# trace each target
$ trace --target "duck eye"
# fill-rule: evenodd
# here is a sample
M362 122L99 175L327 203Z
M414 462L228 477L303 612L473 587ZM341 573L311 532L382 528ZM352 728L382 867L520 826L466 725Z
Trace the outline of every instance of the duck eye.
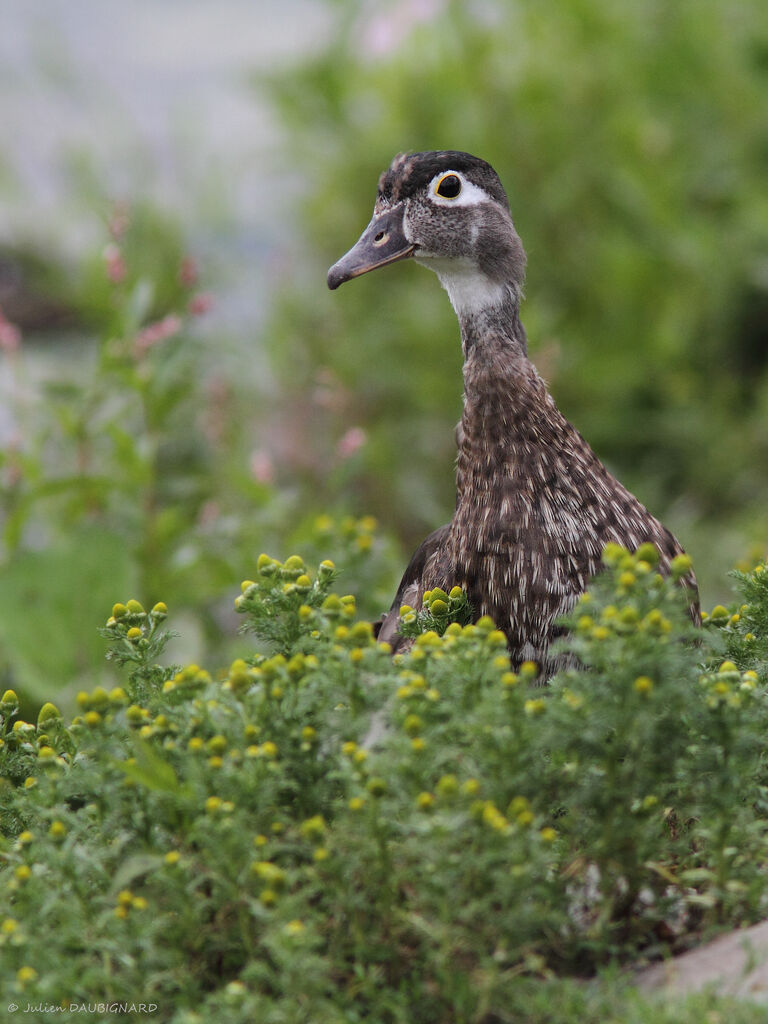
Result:
M462 186L461 181L457 175L453 174L448 174L440 179L435 189L435 194L448 199L456 198L460 194Z

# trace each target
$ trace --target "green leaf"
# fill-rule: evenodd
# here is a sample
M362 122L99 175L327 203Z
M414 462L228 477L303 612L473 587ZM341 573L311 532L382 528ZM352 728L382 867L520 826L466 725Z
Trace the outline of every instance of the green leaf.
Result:
M135 736L136 756L136 763L115 762L116 766L130 778L139 784L153 791L162 791L172 793L178 793L181 788L178 778L172 766L157 754L149 743Z
M60 689L102 673L103 644L93 627L96 622L105 621L116 595L132 592L135 579L130 554L123 537L98 527L84 527L66 540L44 551L24 551L14 554L0 576L0 661L6 663L15 686L29 699L40 701L53 698Z

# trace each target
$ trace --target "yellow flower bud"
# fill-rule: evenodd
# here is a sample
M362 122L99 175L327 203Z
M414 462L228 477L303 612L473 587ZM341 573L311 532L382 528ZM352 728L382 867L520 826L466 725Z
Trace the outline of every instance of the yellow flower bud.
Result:
M38 728L45 723L54 721L60 719L61 715L57 707L52 702L46 702L41 708L37 720Z
M422 792L417 796L416 803L419 810L427 812L432 810L435 802L435 798L433 794L429 792Z

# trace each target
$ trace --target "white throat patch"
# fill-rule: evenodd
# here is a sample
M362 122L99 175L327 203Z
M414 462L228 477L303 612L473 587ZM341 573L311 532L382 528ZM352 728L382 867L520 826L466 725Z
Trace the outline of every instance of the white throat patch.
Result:
M457 316L476 314L483 310L500 306L507 297L511 286L506 282L494 282L479 270L473 261L429 257L417 254L415 258L420 264L434 271L447 292Z

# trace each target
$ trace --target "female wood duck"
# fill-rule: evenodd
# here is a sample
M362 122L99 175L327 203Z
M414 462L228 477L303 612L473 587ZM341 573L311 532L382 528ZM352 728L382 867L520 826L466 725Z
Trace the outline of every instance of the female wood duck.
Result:
M494 169L482 160L463 152L443 151L398 155L380 178L373 217L357 243L328 272L329 288L396 261L411 258L437 272L459 319L464 360L464 408L458 431L457 498L453 520L425 538L408 565L389 613L383 618L378 637L398 648L406 641L396 632L402 603L420 608L424 591L461 585L466 591L476 617L488 614L506 634L513 666L527 660L538 662L544 679L557 669L560 660L547 655L558 617L570 610L591 579L601 568L601 553L609 541L634 550L649 541L659 550L662 573L682 550L677 540L606 468L558 408L528 356L526 335L518 314L527 256L511 219L506 193ZM693 574L685 582L693 590L691 617L700 621Z

